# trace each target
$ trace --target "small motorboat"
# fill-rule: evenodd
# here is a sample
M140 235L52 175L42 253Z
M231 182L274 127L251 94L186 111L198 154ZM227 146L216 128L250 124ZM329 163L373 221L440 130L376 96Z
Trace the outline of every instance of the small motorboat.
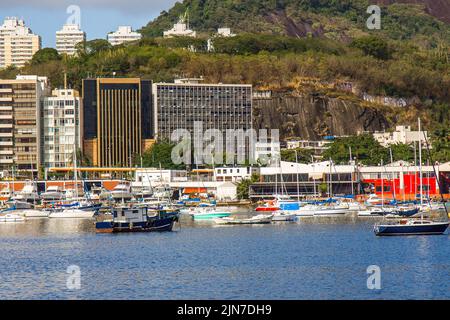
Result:
M298 208L300 209L293 211L289 212L293 214L294 214L298 217L310 217L314 216L315 210L316 212L319 208L319 206L310 204Z
M358 211L358 216L363 217L377 217L384 216L388 215L393 214L393 210L391 208L377 207L372 207L365 210Z
M194 210L192 210L187 214L190 214L194 220L212 220L212 219L228 217L231 215L231 212L223 210L219 210L215 208L212 208L207 207L203 208L191 208Z
M157 232L172 231L174 224L179 218L179 211L150 210L146 207L140 206L142 207L120 207L112 209L112 220L104 221L96 223L96 232L101 233L137 232Z
M449 226L449 222L435 222L427 220L419 219L403 219L397 222L387 223L379 223L374 226L374 233L378 236L395 236L418 235L439 235L444 233Z
M25 220L25 218L19 215L11 213L8 213L4 215L0 215L0 222L24 222Z
M276 211L272 216L272 221L275 222L290 222L298 220L296 214L290 211Z
M215 223L221 225L240 225L261 224L270 224L272 221L273 215L265 215L261 214L248 218L240 219L236 218L232 218L228 217L220 218L214 220Z
M95 214L95 211L87 211L74 208L75 209L62 209L50 211L49 216L49 218L65 218L80 219L93 218Z
M275 201L269 201L265 203L264 204L257 207L256 207L255 211L260 212L274 212L280 210L280 208L279 207L275 205Z

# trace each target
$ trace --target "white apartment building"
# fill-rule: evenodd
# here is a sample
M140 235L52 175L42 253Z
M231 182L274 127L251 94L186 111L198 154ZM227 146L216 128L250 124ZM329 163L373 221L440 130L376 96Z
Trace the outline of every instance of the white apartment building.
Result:
M42 136L41 140L43 145L41 149L42 153L43 164L45 168L54 167L64 167L71 166L73 162L74 152L81 147L80 118L81 106L81 100L77 91L70 89L57 89L52 91L52 96L46 97L43 100L42 117L43 121L42 132Z
M143 36L139 33L133 31L131 26L119 26L117 31L109 33L107 37L110 44L114 46L129 42L140 40Z
M428 134L426 130L421 132L417 131L412 131L410 126L397 126L395 132L374 132L373 136L382 146L387 147L391 145L399 143L406 144L411 144L417 142L422 141L422 144L425 144L425 136L428 141Z
M260 163L265 164L274 165L278 163L281 158L281 148L279 142L256 142L254 146L254 159Z
M0 68L5 68L12 65L19 67L23 67L25 63L31 60L33 56L41 47L41 38L37 35L33 34L30 28L26 27L24 21L13 17L7 17L0 27Z
M259 174L259 167L218 167L214 169L214 176L216 181L233 182L239 182L246 179L250 179L253 174Z
M11 172L13 166L20 171L37 172L41 162L40 151L41 142L40 137L41 119L40 115L42 98L48 93L48 78L29 75L27 76L17 76L15 80L4 80L0 79L0 170Z
M304 149L308 149L320 152L326 150L333 141L329 140L314 141L306 140L292 140L286 142L287 146L287 149L296 149L300 148Z
M76 45L86 41L86 33L81 30L79 25L67 24L63 26L62 30L56 32L56 48L59 54L75 55L77 52Z

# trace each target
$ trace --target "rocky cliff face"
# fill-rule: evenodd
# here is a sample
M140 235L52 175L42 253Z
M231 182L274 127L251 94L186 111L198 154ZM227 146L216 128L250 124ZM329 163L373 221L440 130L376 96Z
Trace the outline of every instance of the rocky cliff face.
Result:
M315 95L296 96L288 95L278 95L268 99L254 99L254 109L253 117L255 129L280 129L280 139L295 137L310 140L317 140L327 135L348 135L355 134L359 131L371 131L388 129L390 125L382 112L374 108L362 106L355 102Z

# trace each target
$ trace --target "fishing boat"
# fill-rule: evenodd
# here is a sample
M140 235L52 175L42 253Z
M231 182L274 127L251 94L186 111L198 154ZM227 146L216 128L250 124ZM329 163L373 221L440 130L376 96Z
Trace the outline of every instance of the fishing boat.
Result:
M61 200L64 198L64 193L61 189L60 187L55 185L56 186L49 186L46 191L47 192L43 192L41 195L42 200L46 201L50 201Z
M39 201L40 198L37 190L37 186L35 182L29 181L27 181L21 191L20 191L10 199L18 201L34 203L38 201Z
M96 232L101 233L137 232L155 232L172 231L175 222L179 220L178 211L151 210L146 207L117 207L112 210L112 220L99 222L96 223Z
M214 220L215 223L221 225L241 225L262 224L270 224L272 221L272 215L268 215L260 214L261 215L257 215L250 218L238 219L240 218L232 218L228 217L220 218Z
M210 220L218 218L229 217L231 214L231 212L223 210L218 210L220 209L205 207L207 208L191 208L194 210L192 210L188 213L193 219L194 220Z
M25 218L17 214L10 213L6 213L8 214L0 215L0 222L21 222L25 221Z
M419 219L403 219L397 222L376 224L374 227L374 231L377 236L393 236L416 235L436 235L443 234L449 226L449 222L435 222L427 220Z

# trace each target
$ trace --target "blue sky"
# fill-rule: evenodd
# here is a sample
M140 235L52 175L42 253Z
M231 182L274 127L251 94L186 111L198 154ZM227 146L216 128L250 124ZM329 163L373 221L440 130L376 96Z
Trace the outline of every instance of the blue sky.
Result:
M131 25L135 30L147 24L151 20L158 16L161 11L170 9L177 0L12 0L0 0L0 18L1 22L6 16L14 16L24 19L27 26L31 28L34 33L42 36L42 43L43 47L55 47L55 32L60 29L70 16L66 11L70 5L76 5L80 7L81 11L81 27L87 34L88 39L106 38L106 34L111 31L115 31L119 25Z

